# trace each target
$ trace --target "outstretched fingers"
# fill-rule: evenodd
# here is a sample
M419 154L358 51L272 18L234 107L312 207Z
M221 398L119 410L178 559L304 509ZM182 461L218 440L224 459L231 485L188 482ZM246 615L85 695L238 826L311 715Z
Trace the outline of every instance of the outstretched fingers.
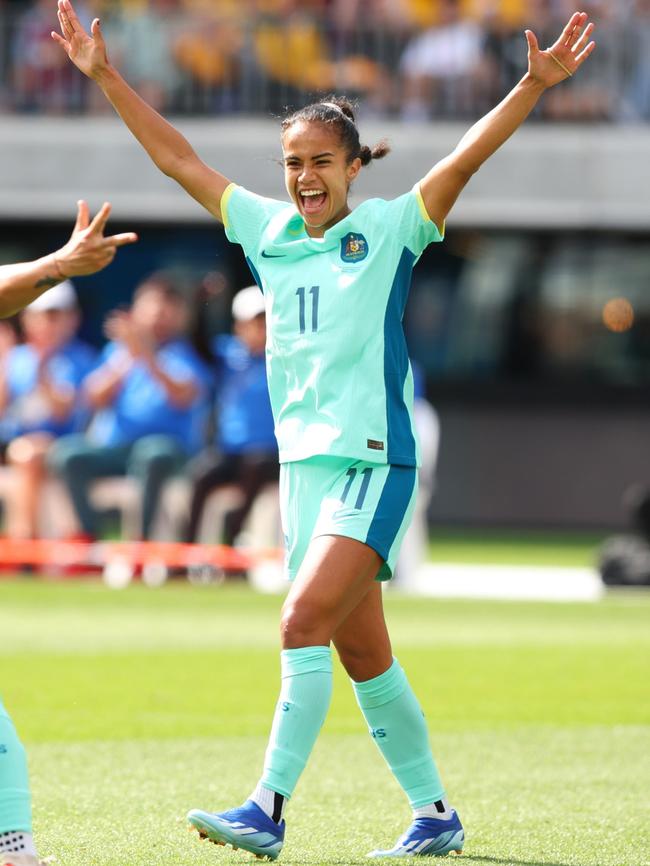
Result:
M125 245L134 243L138 241L138 236L134 233L121 233L109 237L106 240L111 242L115 247L120 247Z
M74 231L80 231L86 229L89 223L89 210L87 202L81 199L78 203L78 211Z
M71 40L74 34L74 31L66 14L63 6L61 0L59 0L57 7L57 16L62 35L67 41Z
M578 41L574 44L572 50L577 57L586 45L595 27L594 23L590 23L585 29L582 35Z
M92 21L91 28L91 35L93 40L96 45L106 50L105 45L103 34L102 34L100 21L97 17Z
M81 214L81 205L85 206L85 223L88 228L88 234L99 236L106 250L114 250L118 247L137 242L139 238L137 234L133 232L120 233L104 238L103 234L111 212L111 204L107 202L104 203L88 227L88 208L85 202L80 202L80 216Z
M64 20L73 33L84 33L84 30L70 1L68 0L58 0L58 8Z
M595 41L591 41L576 57L576 64L578 67L587 59L594 49L596 45Z
M73 31L69 27L60 7L57 7L57 17L62 35L68 41L71 39Z
M539 50L538 40L534 32L530 30L525 30L525 36L527 41L528 47L531 52Z
M587 16L583 13L575 12L568 21L558 40L560 44L570 47L573 43L576 28L582 25Z
M62 46L62 47L69 55L70 47L70 43L58 33L55 31L51 31L51 35L52 39Z
M111 210L111 203L105 202L90 224L90 231L93 233L102 234L108 220Z

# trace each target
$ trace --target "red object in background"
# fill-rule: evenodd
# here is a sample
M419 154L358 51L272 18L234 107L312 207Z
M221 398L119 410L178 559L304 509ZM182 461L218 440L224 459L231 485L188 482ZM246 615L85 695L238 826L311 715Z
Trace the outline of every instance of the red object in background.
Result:
M0 565L5 568L31 566L41 569L49 568L66 573L79 573L101 569L116 559L126 560L138 569L152 563L162 563L168 568L189 568L193 566L213 566L226 572L245 572L259 560L278 559L282 554L276 550L254 550L238 549L222 545L209 545L146 541L134 542L96 542L80 540L28 540L0 539Z

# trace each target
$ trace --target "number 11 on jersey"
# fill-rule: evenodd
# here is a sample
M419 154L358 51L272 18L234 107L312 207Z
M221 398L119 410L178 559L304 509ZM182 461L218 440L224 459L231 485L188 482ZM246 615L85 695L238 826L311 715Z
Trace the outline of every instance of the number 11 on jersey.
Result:
M308 293L312 296L311 305L311 333L318 331L318 318L319 286L312 286ZM304 334L306 330L306 287L301 287L296 290L299 301L299 322L300 334Z

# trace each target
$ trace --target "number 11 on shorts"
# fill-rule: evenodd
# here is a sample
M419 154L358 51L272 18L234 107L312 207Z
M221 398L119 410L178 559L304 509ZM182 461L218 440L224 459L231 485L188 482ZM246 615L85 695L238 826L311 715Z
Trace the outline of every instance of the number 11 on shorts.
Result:
M361 473L363 477L360 486L356 501L354 506L355 510L361 510L369 487L373 469L367 466ZM357 468L350 468L347 472L348 479L341 497L341 502L345 503L351 488L354 483L358 473Z

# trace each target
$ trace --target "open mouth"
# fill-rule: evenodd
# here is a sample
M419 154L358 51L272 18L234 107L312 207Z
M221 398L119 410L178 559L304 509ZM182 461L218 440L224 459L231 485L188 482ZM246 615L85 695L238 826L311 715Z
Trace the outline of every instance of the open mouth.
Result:
M299 195L303 211L307 215L311 215L319 213L323 208L327 199L327 194L324 190L318 189L300 190Z

